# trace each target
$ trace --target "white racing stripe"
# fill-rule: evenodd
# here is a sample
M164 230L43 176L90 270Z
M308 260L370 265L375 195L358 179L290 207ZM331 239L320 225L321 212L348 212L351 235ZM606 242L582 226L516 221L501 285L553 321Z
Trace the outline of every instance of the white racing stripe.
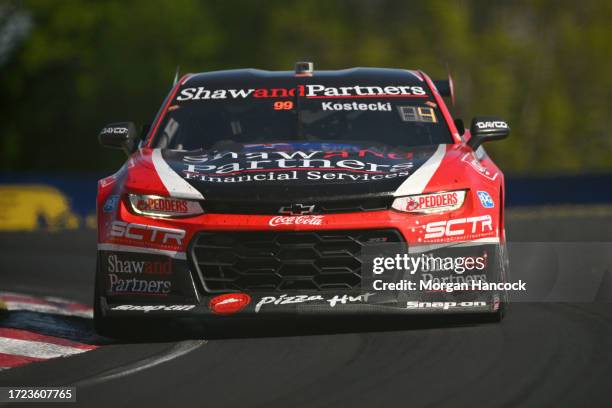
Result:
M401 184L394 194L395 197L419 194L421 194L439 167L441 162L445 155L447 145L441 144L430 158Z
M78 354L89 350L65 346L42 342L7 338L6 337L1 339L0 346L0 353L29 357L47 359L60 357L68 355Z
M130 246L126 245L110 244L106 243L104 244L98 244L98 250L109 251L129 252L136 253L141 253L163 255L173 258L178 259L185 260L186 256L185 252L181 252L166 250L151 248Z
M162 182L172 197L187 199L203 200L204 198L201 193L182 178L174 171L162 157L161 149L154 149L152 155L152 161L156 171Z

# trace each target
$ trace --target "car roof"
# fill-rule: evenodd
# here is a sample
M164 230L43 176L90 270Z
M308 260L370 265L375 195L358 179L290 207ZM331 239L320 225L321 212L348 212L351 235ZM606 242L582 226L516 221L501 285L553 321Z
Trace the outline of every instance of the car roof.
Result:
M412 70L385 68L369 68L358 67L349 69L335 70L314 70L312 76L304 76L296 75L294 71L275 71L255 69L237 69L190 74L183 83L184 86L196 86L200 84L260 81L279 82L292 82L298 79L309 78L309 80L314 82L318 80L329 82L337 81L342 82L398 83L407 84L421 84L424 80L420 72Z

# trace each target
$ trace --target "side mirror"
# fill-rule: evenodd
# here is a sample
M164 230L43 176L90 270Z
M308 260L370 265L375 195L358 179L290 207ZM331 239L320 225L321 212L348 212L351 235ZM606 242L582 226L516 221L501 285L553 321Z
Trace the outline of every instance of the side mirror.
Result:
M467 144L475 151L482 143L490 141L504 139L510 134L510 129L507 122L497 117L491 116L481 116L473 118L470 127L471 136Z
M107 125L100 132L98 136L100 144L106 147L121 149L125 151L128 155L135 151L137 147L139 135L133 122L121 122Z

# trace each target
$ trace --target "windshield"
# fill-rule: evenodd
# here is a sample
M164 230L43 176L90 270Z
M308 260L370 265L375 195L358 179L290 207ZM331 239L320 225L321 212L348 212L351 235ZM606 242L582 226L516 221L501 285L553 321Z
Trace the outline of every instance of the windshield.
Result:
M283 142L335 143L359 142L375 145L410 147L453 143L449 129L434 98L426 92L425 84L413 85L336 85L306 84L293 87L261 88L251 86L242 88L238 86L226 87L210 86L184 87L177 93L159 127L153 143L154 147L182 150L232 150L248 144L269 144Z

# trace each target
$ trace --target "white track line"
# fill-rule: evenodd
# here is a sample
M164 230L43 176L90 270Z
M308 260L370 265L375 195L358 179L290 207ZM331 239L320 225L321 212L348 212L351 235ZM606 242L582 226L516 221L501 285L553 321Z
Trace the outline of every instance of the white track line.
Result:
M74 383L75 386L86 386L121 378L135 373L144 370L151 368L182 356L206 344L207 340L189 340L177 343L167 351L161 354L153 356L137 362L103 372L95 376Z

